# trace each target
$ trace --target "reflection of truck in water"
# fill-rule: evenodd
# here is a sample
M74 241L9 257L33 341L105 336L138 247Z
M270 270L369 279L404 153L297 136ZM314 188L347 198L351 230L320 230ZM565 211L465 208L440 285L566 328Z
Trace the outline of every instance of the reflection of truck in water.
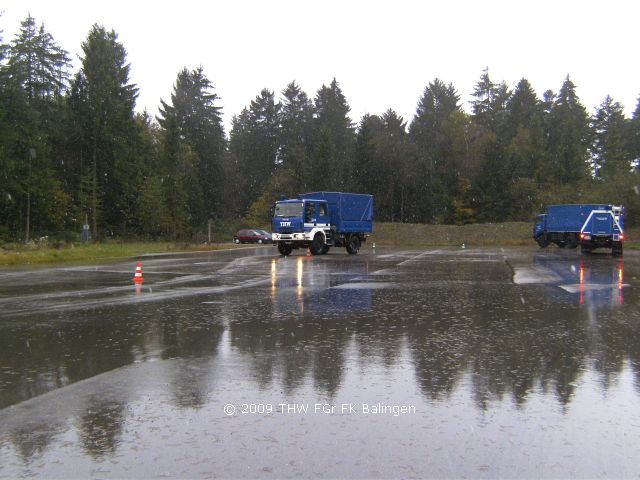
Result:
M325 317L335 316L341 318L350 313L367 312L372 310L373 289L357 288L360 280L367 277L364 265L356 264L356 269L343 272L334 272L327 268L327 264L314 264L312 269L309 257L298 256L294 261L273 259L271 266L271 296L273 307L273 311L277 318L291 318L291 315L298 315L306 313L320 314Z
M565 258L561 258L540 254L533 257L533 265L539 272L547 274L550 280L546 295L557 301L564 303L601 307L623 305L623 289L627 286L624 282L624 264L622 258L612 263L610 260L585 257L575 257L575 262Z
M548 205L546 213L537 216L532 235L540 247L544 248L553 242L561 248L567 247L576 248L579 244L583 253L589 253L594 249L603 247L612 249L612 254L621 255L623 250L624 232L624 207L604 204L577 204L573 205Z
M282 255L287 256L295 249L308 247L313 255L326 254L331 247L346 247L347 253L356 254L367 237L373 231L373 199L372 195L335 192L313 192L301 194L295 199L284 199L276 202L272 222L273 240Z

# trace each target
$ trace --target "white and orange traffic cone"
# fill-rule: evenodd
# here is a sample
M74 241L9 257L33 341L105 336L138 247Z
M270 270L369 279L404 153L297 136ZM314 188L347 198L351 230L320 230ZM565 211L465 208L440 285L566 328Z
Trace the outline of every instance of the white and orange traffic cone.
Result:
M136 266L135 274L133 278L133 281L137 284L144 282L144 280L142 272L142 263L138 262Z

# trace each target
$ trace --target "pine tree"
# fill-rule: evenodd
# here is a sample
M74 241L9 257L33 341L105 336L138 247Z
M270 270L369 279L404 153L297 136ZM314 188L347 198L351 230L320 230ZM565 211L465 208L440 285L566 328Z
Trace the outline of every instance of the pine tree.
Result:
M55 134L62 111L61 93L65 90L69 63L66 52L57 46L50 34L41 26L38 30L34 19L30 16L21 23L21 30L7 50L9 55L3 74L5 121L13 126L4 141L5 158L0 169L13 178L9 182L5 206L12 210L4 213L14 221L10 228L15 232L22 229L26 241L35 234L44 235L64 226L56 222L63 222L68 213L67 197L62 190L54 168L52 138Z
M280 147L280 116L281 104L276 102L274 93L264 88L260 94L251 102L249 110L249 149L247 175L249 179L249 188L254 191L255 198L257 198L280 162L279 155Z
M5 43L0 29L0 242L9 240L11 237L12 223L11 218L15 211L15 201L14 197L17 190L17 183L15 169L15 163L12 156L7 148L11 141L14 130L8 120L8 111L11 104L11 92L9 86L7 69L5 63L5 59L9 46Z
M98 239L98 224L112 231L122 231L135 217L132 211L136 204L130 200L137 195L140 179L138 172L140 159L135 158L128 134L133 127L134 116L133 111L137 94L136 86L128 83L130 66L126 63L126 50L117 40L117 34L113 31L107 32L103 26L94 25L83 45L82 69L76 76L72 85L74 98L73 103L75 120L82 131L83 151L87 152L87 162L91 178L91 199L87 211L92 223L93 238Z
M344 95L335 77L328 88L325 84L318 90L315 100L315 108L316 112L315 121L316 125L315 129L319 136L313 161L325 164L321 167L314 165L312 169L317 172L313 179L319 188L331 190L341 190L348 189L353 182L353 160L355 141L355 129L349 116L350 108Z
M507 110L505 134L506 152L505 158L513 181L519 178L528 178L538 182L542 180L541 166L544 160L544 141L543 106L529 82L523 78L516 87L507 105Z
M476 86L473 94L476 99L472 103L474 131L473 140L476 153L481 166L477 177L474 183L474 206L478 214L478 219L482 221L504 220L507 216L512 203L510 197L504 193L510 190L513 173L512 168L507 161L505 140L508 135L507 115L508 111L507 107L511 94L504 82L497 84L491 81L486 68Z
M409 190L408 186L411 174L409 167L410 149L406 123L395 111L389 109L381 117L382 127L376 140L376 153L373 174L376 178L379 189L376 196L378 209L384 217L391 221L407 221L408 217L407 207Z
M194 204L191 200L198 200L197 195L191 196L190 191L197 179L193 161L193 152L187 143L183 141L177 115L167 114L163 119L159 158L159 167L155 173L149 176L149 181L153 181L154 176L159 176L162 194L160 198L152 191L147 193L148 197L155 197L159 203L158 208L167 210L166 218L168 219L170 236L174 239L185 237L187 233L191 233L193 215L202 211L201 204ZM144 221L147 227L157 224L161 229L162 223L161 218L148 217ZM149 201L145 199L141 207ZM146 232L153 235L153 230ZM202 194L199 190L195 194Z
M373 115L365 115L362 120L358 129L356 139L355 161L356 177L356 190L372 194L376 200L376 217L383 221L406 221L412 212L408 212L407 206L411 173L409 169L410 147L406 130L406 122L394 111L390 109L381 116Z
M630 173L632 158L627 139L628 126L624 114L624 110L621 104L613 101L611 97L607 96L591 120L591 128L593 132L592 159L597 178L610 179Z
M354 178L354 190L360 192L373 194L376 199L378 199L379 184L380 177L377 173L377 140L383 128L381 118L376 115L365 114L362 118L358 127L356 137L354 160L355 177Z
M409 129L409 134L417 155L414 169L417 180L418 190L414 193L422 199L417 203L422 221L433 222L448 222L453 221L452 203L455 196L459 176L466 174L466 155L465 120L459 103L460 97L452 84L446 84L439 79L436 79L426 87L418 104L416 114Z
M224 174L222 160L226 146L221 112L221 108L215 104L219 97L211 91L213 86L204 74L202 67L191 71L184 69L179 73L171 98L171 105L161 100L160 116L157 120L164 129L167 125L169 116L173 118L180 137L193 153L193 164L190 169L195 177L188 181L191 185L190 220L192 227L204 226L207 220L213 218L222 211L220 205L223 193Z
M281 162L280 155L280 137L281 105L275 101L274 93L264 88L260 93L251 103L248 109L244 108L240 115L235 117L232 126L230 145L230 154L239 174L239 185L236 186L238 203L242 214L246 213L252 203L260 197Z
M549 170L546 174L547 178L551 178L560 184L575 183L590 176L588 161L589 156L588 151L590 140L590 133L587 112L580 102L576 93L576 88L572 81L567 77L556 97L548 117L546 136L547 140L547 154L549 161L548 166Z
M304 91L293 80L282 93L283 97L281 113L281 132L279 157L277 163L286 170L293 179L294 183L291 187L292 192L281 192L291 195L308 189L306 183L313 153L314 138L313 123L314 108L312 103Z
M225 157L224 168L226 182L225 185L223 204L229 218L240 218L246 211L247 207L251 202L251 196L246 187L246 180L244 173L246 168L245 159L248 154L249 146L249 113L247 108L243 108L240 114L232 116L229 143L229 154Z
M475 123L484 127L486 129L498 133L500 129L505 127L505 120L507 109L507 104L510 98L511 94L507 86L504 82L497 84L490 79L487 67L483 72L480 79L475 86L473 96L477 99L471 102Z
M20 33L12 43L10 49L9 72L13 80L23 88L29 100L41 100L61 95L66 87L68 80L68 70L70 66L70 60L66 51L57 45L50 34L46 32L43 25L38 29L34 18L29 15L21 24Z

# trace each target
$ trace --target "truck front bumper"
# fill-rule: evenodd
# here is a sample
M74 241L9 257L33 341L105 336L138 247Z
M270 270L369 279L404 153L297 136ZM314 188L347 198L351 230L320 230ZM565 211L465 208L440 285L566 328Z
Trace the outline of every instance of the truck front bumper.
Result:
M295 233L287 234L273 233L272 236L274 242L279 241L293 242L294 241L303 241L308 240L304 233Z

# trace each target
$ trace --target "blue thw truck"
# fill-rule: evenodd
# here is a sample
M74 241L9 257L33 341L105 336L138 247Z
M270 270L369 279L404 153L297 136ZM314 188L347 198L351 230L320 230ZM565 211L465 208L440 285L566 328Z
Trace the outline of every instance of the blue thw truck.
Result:
M624 231L624 207L605 204L571 204L567 205L548 205L546 213L537 216L532 235L541 248L546 248L550 243L554 243L561 248L569 247L576 248L579 244L583 253L588 253L597 248L611 248L614 255L621 255L623 251Z
M346 247L348 254L356 254L373 230L374 200L372 195L336 192L312 192L300 194L296 199L284 199L276 202L272 219L273 241L281 255L288 256L294 249L308 248L313 255L325 254L333 247Z

